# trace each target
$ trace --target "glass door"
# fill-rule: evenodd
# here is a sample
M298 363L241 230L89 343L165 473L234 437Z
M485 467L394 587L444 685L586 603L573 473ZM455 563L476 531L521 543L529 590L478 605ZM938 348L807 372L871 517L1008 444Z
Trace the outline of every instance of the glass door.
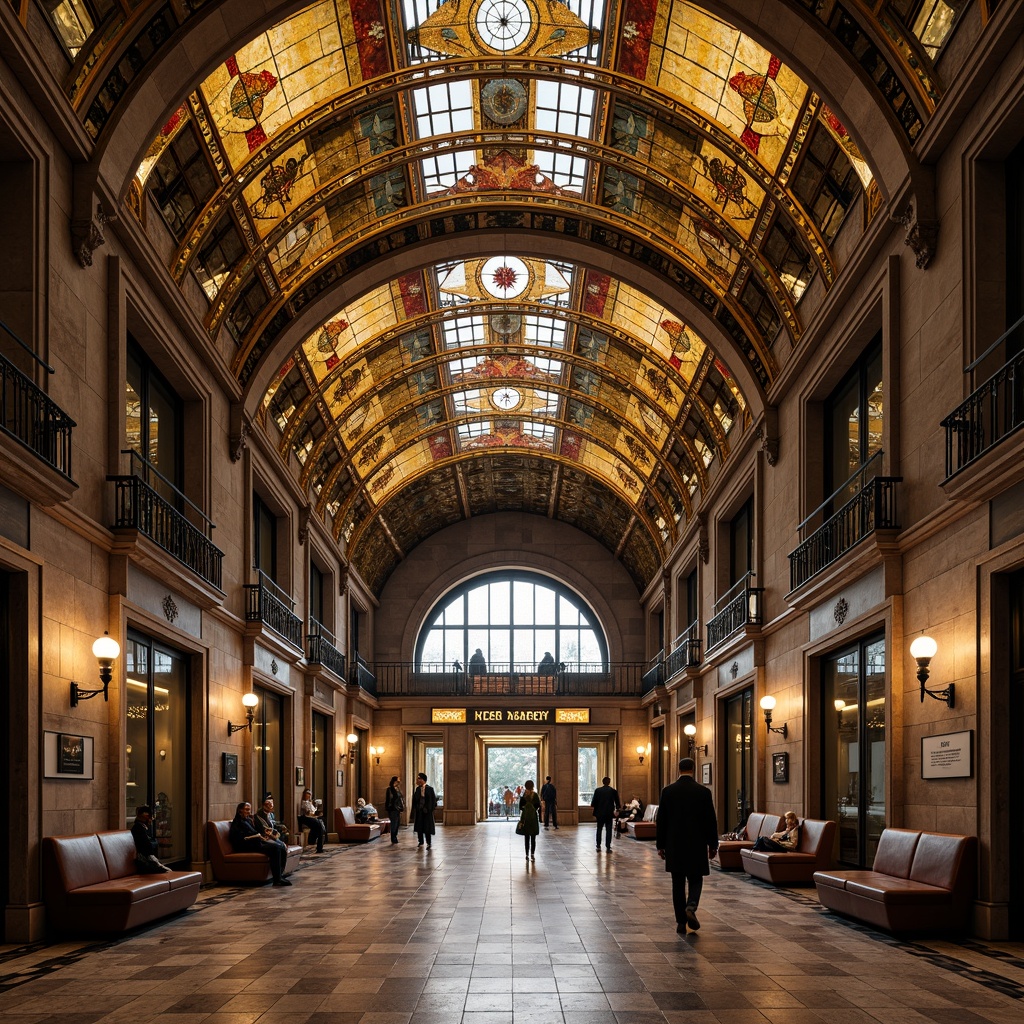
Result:
M824 818L837 821L839 832L839 862L855 867L869 867L873 862L879 836L885 825L885 725L886 693L885 684L886 652L884 636L864 640L825 659L822 709Z
M332 748L329 744L329 738L333 735L331 729L331 719L327 716L314 711L312 715L312 740L311 761L308 785L312 792L313 800L321 799L325 821L333 822L333 811L330 805L328 794L332 792L330 775L331 765L331 752Z
M724 818L720 823L720 831L743 825L752 810L754 772L752 715L753 699L753 689L747 689L726 700L725 706L725 727L724 792L725 798L720 813Z
M285 794L283 748L284 733L283 729L284 713L283 700L279 695L261 688L253 687L259 699L253 726L254 758L254 792L251 799L254 809L258 809L266 793L272 793L279 814L284 817L287 812L283 803Z
M131 827L137 805L148 804L152 809L155 833L160 848L158 855L164 862L183 862L188 857L190 808L188 726L188 661L183 654L140 634L129 633L126 657L127 693L125 735L126 788L125 793L126 824Z

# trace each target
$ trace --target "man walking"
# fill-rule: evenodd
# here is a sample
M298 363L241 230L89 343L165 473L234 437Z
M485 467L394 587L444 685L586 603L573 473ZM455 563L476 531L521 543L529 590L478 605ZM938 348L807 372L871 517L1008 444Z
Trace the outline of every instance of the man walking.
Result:
M559 828L557 821L557 807L556 803L557 797L556 789L551 780L551 776L545 776L545 782L540 791L540 798L543 804L544 812L544 828L548 829L549 825L549 821L553 823L555 830Z
M685 934L687 926L695 931L701 927L696 915L705 877L710 873L709 859L718 852L718 826L711 791L694 780L695 761L687 756L679 761L680 778L663 789L656 817L656 847L672 877L673 904L678 933Z
M609 777L603 777L602 786L597 788L592 797L591 806L597 823L596 846L598 853L601 848L602 828L605 832L605 847L607 852L611 852L614 816L621 806L621 802L617 790L611 787Z
M410 817L420 848L426 843L427 850L431 849L432 839L435 833L434 813L437 805L437 797L434 789L427 784L428 780L426 773L420 772L417 776L417 784L411 796Z

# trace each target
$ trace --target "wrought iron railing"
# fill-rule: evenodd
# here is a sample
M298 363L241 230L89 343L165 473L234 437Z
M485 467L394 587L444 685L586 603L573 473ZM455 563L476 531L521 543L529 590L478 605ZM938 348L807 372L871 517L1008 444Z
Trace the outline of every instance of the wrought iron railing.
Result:
M677 674L686 668L699 666L701 662L701 641L698 621L695 620L685 631L673 641L673 649L665 660L665 677L666 681L670 680Z
M293 613L294 601L286 594L261 570L256 569L259 583L243 585L246 592L246 620L259 622L273 630L301 651L303 640L303 624L301 619Z
M472 697L477 696L528 697L559 696L578 698L594 696L639 697L644 693L643 679L646 666L642 663L572 663L555 669L553 673L538 673L536 665L518 664L489 667L487 672L471 674L463 668L454 671L450 664L394 662L376 664L374 668L378 696Z
M733 585L728 592L716 602L714 615L707 624L707 648L710 650L740 629L748 625L761 625L763 620L762 603L763 588L757 588L750 586L756 574L750 571Z
M377 678L376 673L370 665L358 652L354 652L354 658L351 682L358 685L362 689L373 696L377 696Z
M1024 425L1024 351L1009 360L979 387L952 413L940 422L946 432L946 479L950 478L986 453ZM1024 330L1024 318L1022 318L966 369L972 370L996 348L1016 332L1020 335Z
M0 352L0 430L22 444L64 477L71 481L72 467L71 433L76 423L30 379ZM0 321L0 328L51 374L54 370L34 354L6 324Z
M214 527L207 516L137 452L130 450L121 452L129 456L129 475L107 477L115 486L115 529L126 528L135 529L147 536L162 549L206 581L219 589L221 585L223 552L213 544L210 535ZM153 480L160 481L164 494L158 492Z
M647 693L664 683L665 679L664 652L663 648L651 659L642 677L641 683L643 693Z
M839 496L853 491L853 496L831 515L790 554L790 589L794 591L877 529L899 529L898 492L896 486L903 478L896 477L871 476L881 465L879 451L823 504L801 523L798 529L802 535Z
M324 625L314 618L309 619L309 631L306 638L307 644L307 659L310 664L321 665L333 672L342 679L346 679L346 659L344 654L337 649L335 637Z

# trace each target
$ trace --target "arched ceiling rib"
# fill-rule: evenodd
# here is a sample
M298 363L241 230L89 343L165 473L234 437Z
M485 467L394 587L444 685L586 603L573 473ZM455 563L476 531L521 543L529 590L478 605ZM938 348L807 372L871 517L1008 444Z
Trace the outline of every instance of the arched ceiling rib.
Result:
M814 278L827 291L839 271L829 247L858 193L876 190L869 163L840 119L776 54L699 8L679 0L447 0L324 0L238 47L181 104L152 141L136 173L132 203L143 218L148 189L179 246L168 270L179 283L193 273L208 294L211 343L235 339L234 369L243 388L267 376L265 362L279 364L263 397L263 414L280 432L280 452L300 462L302 483L374 590L417 541L458 519L488 511L523 509L577 524L614 550L644 587L749 419L748 402L729 367L743 361L743 378L766 390L777 371L776 339L797 343L803 328L798 302ZM300 344L294 335L306 309L366 267L380 267L377 284L329 316ZM598 267L624 259L671 282L673 307ZM902 108L901 123L911 144L930 100L919 75ZM507 244L488 253L461 258L459 235L499 232ZM385 274L400 253L435 250L445 241L450 256ZM819 28L852 45L857 22L820 20ZM588 247L585 264L557 255L567 235ZM552 257L536 256L538 235L550 237Z

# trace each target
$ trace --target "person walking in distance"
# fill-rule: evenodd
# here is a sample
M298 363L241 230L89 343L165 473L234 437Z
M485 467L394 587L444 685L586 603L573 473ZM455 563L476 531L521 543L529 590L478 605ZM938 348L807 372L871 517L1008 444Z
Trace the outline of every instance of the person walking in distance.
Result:
M540 809L541 801L535 789L533 780L526 780L519 803L521 828L525 843L525 853L527 861L535 860L536 838L540 829Z
M603 777L601 786L596 789L592 798L591 805L597 825L596 842L596 848L600 852L602 829L605 833L605 847L607 852L611 852L615 814L622 805L617 790L611 787L609 777Z
M556 830L559 828L557 818L557 795L556 788L553 784L550 776L545 776L545 782L540 791L540 797L543 806L544 828L547 829L550 821Z
M718 824L710 790L696 782L694 777L695 761L687 756L679 761L679 779L662 790L656 821L656 848L672 878L673 904L678 933L685 934L687 926L696 931L700 926L696 915L705 877L710 873L709 858L714 857L718 849Z
M385 803L386 813L390 821L390 835L392 844L397 844L401 815L405 808L405 799L401 789L401 784L399 776L392 776L386 794Z
M417 784L411 796L410 809L410 816L419 846L423 846L425 841L427 849L431 848L432 838L435 833L434 813L437 805L437 798L434 789L427 784L427 775L421 771L417 776Z

